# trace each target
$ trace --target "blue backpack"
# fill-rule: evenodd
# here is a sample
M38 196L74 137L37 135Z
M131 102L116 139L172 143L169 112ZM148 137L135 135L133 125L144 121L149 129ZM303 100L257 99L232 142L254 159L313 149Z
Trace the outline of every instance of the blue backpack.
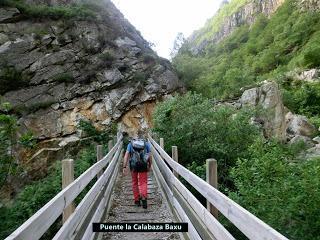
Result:
M143 172L147 171L148 167L149 152L147 151L147 147L146 143L144 139L134 139L131 141L131 145L132 147L130 153L130 162L129 160L130 165L130 169L135 171L138 172Z

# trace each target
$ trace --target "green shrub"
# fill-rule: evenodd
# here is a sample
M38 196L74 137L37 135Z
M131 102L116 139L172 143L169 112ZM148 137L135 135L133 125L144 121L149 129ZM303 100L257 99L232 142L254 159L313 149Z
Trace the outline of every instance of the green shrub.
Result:
M230 194L238 203L280 232L291 239L320 239L318 233L320 229L320 223L318 220L319 213L320 193L318 190L320 187L320 159L301 160L297 161L295 159L296 154L301 150L301 146L288 147L280 144L274 141L269 142L257 141L250 148L248 157L239 159L235 168L231 171L235 184L238 189L237 193Z
M2 223L0 227L0 238L3 239L11 233L25 221L41 208L61 190L61 162L57 162L49 168L48 172L49 172L48 176L43 179L33 182L28 185L15 197L14 202L10 205L0 207L0 219ZM82 174L82 173L96 162L95 146L90 145L80 152L75 163L75 179ZM59 218L42 239L51 239L61 226L61 218ZM78 204L92 185L91 183L81 194L80 196L76 198L76 204Z
M173 60L174 65L180 78L185 82L188 89L201 93L210 98L224 99L233 98L238 96L242 87L260 82L266 79L275 78L287 71L297 68L304 68L319 67L320 51L319 46L320 42L320 17L319 13L302 12L296 5L295 0L286 0L269 19L263 15L258 16L254 24L249 27L244 25L236 29L228 36L218 43L209 43L202 53L195 56L190 54L191 50L199 45L198 39L209 39L212 35L214 31L207 25L196 34L196 40L190 42L186 42ZM220 22L219 18L215 17L213 21L208 25L212 26ZM233 0L230 4L241 4ZM221 11L216 16L221 16Z
M23 147L28 148L29 148L33 149L36 145L37 141L34 136L32 132L30 132L30 131L26 133L21 136L19 140L19 145L20 143Z
M206 159L211 158L217 159L219 167L219 183L225 187L232 187L228 173L230 167L234 165L238 157L245 156L248 148L258 136L259 132L256 126L250 124L249 120L254 111L245 110L237 111L230 107L220 107L215 110L209 100L197 94L188 93L187 95L175 97L162 103L157 106L154 115L154 127L153 131L159 136L164 137L166 141L167 151L171 151L170 146L176 145L179 149L179 163L185 166L189 165L193 170L200 166L200 173Z
M3 103L0 107L0 163L1 167L0 168L0 189L6 184L8 178L11 174L15 172L16 168L15 160L12 152L14 147L16 143L17 119L9 113L11 107L8 103Z
M132 79L134 82L138 82L145 83L147 79L147 77L145 73L143 72L137 72L133 75Z
M84 131L88 137L92 137L94 141L98 142L103 144L109 142L107 141L111 139L111 135L112 136L116 135L116 130L117 132L116 126L117 125L113 124L107 129L103 131L98 130L90 121L84 120L81 119L78 126L80 130Z
M21 71L19 71L14 67L5 65L1 67L0 74L0 95L12 90L17 90L24 87L28 85L28 77L24 75Z
M53 77L53 80L57 82L62 82L69 83L74 81L74 77L73 77L72 73L71 73L65 72L67 73L63 73L57 74L57 75Z
M111 53L107 52L103 53L102 53L98 55L98 57L102 62L100 67L110 67L114 61L115 59L115 58Z

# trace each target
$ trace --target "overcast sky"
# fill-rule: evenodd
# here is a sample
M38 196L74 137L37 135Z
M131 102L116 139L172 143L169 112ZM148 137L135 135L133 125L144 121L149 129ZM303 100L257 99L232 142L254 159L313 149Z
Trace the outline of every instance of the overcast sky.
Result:
M195 30L203 26L208 18L212 17L219 7L222 0L112 0L117 7L124 15L142 34L145 39L152 42L156 45L154 49L161 57L169 58L170 49L172 49L174 40L178 32L182 32L187 37Z

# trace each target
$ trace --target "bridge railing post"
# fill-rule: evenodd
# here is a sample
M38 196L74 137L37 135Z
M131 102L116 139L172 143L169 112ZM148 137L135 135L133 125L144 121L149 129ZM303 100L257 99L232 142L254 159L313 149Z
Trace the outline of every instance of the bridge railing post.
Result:
M206 181L211 185L217 189L218 187L218 182L217 165L217 161L214 159L207 159L206 162ZM216 218L218 218L218 211L207 199L207 210Z
M97 145L97 162L101 160L103 157L103 146L101 145ZM103 173L102 169L101 171L97 173L97 179L99 179Z
M74 181L74 163L73 159L64 159L66 160L62 160L62 189L66 188L66 187ZM74 212L75 208L75 207L73 202L70 204L64 209L63 214L63 223L65 223L69 216Z
M162 138L160 138L160 146L163 150L164 148L164 139Z
M113 147L113 140L109 140L108 143L108 152L110 152Z
M176 146L172 146L172 159L178 163L178 147ZM174 170L173 171L174 176L178 178L179 174Z

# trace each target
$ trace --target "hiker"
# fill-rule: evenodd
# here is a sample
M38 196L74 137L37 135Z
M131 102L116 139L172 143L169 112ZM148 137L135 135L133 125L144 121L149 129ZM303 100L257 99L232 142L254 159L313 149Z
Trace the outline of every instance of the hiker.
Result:
M147 174L151 166L151 162L150 145L143 137L142 133L139 133L137 138L132 139L129 143L124 157L123 174L125 175L127 172L128 159L129 161L129 165L131 173L132 181L132 187L134 198L134 202L136 206L142 206L145 210L147 207Z

